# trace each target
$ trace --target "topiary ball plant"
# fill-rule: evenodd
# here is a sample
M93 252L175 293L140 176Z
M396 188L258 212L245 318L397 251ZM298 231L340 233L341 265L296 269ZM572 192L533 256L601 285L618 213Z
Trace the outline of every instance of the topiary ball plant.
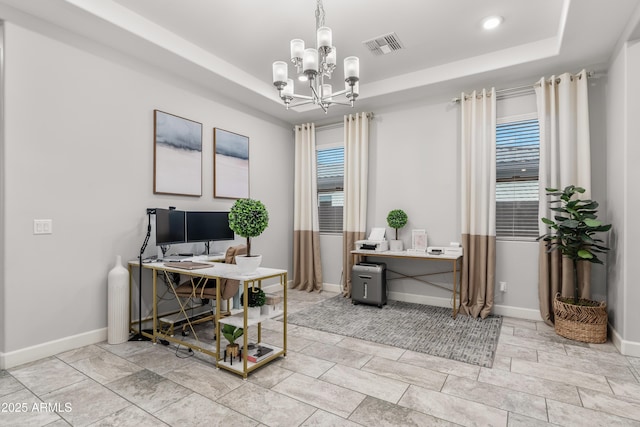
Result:
M258 200L250 199L237 199L229 213L229 227L237 234L247 239L247 257L251 257L251 237L259 236L267 227L269 219L268 212L263 203Z
M263 306L266 302L266 294L262 289L255 287L248 289L247 296L247 303L248 307L259 307Z
M407 214L403 210L399 209L394 210L390 211L387 217L387 222L390 227L395 229L396 233L395 239L398 240L398 229L403 227L407 224L408 218Z

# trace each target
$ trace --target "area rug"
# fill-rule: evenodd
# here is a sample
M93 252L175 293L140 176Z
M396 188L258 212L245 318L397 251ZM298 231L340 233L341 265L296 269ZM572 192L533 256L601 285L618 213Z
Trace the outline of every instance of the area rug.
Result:
M492 367L501 327L502 317L491 315L485 319L474 319L461 313L453 320L452 309L398 301L390 301L382 308L363 304L352 305L350 299L338 295L287 316L288 323L323 331L396 347L485 367Z

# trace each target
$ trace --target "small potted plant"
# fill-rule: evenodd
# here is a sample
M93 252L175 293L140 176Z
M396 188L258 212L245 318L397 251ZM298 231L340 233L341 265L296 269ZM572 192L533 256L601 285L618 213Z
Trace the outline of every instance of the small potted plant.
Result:
M390 251L403 251L403 241L398 239L398 230L406 225L408 220L408 216L403 210L399 209L394 210L390 211L387 217L387 222L390 227L395 229L395 240L390 240Z
M268 212L263 203L258 200L250 199L237 199L231 209L229 215L229 227L237 234L246 238L247 254L235 257L241 274L254 274L260 264L262 259L262 255L255 255L251 253L251 238L258 236L267 228L269 219Z
M247 296L248 317L254 319L259 318L261 313L261 307L265 305L266 299L266 295L262 289L254 286L248 289Z
M603 264L596 254L605 252L610 249L604 246L602 240L595 237L597 233L610 231L611 225L604 225L597 218L597 209L599 205L596 201L574 197L585 192L584 188L570 185L561 190L546 187L547 195L556 198L550 201L551 210L557 213L553 219L541 218L542 222L549 227L549 232L537 238L547 242L547 252L559 250L563 256L571 260L573 269L573 297L555 296L553 301L555 330L559 335L572 339L586 342L601 343L606 341L607 333L607 318L606 303L579 298L580 284L578 278L578 264L584 262Z
M233 358L239 356L239 344L234 342L243 335L243 329L229 324L224 324L221 329L221 333L229 343L226 348L225 353L224 360L226 361L227 354L230 358L230 363L233 364Z

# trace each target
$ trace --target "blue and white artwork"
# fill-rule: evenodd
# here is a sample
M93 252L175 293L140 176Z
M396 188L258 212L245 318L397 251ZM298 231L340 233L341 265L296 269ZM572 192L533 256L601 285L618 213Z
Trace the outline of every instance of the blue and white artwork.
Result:
M202 124L157 110L155 110L154 183L154 194L170 194L196 196L202 196Z
M223 198L232 198L236 199L249 197L249 138L241 135L223 130L218 128L214 128L214 197Z

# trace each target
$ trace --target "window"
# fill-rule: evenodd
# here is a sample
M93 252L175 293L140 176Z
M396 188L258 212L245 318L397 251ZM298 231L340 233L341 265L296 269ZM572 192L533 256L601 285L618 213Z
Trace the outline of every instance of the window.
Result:
M343 217L344 195L343 189L344 177L344 147L333 147L329 148L317 149L317 175L319 223L320 232L325 233L342 233L343 229Z
M525 120L509 121L498 124L496 130L496 237L505 240L529 240L538 237L538 205L539 195L538 182L539 160L539 126L537 118L529 118Z

